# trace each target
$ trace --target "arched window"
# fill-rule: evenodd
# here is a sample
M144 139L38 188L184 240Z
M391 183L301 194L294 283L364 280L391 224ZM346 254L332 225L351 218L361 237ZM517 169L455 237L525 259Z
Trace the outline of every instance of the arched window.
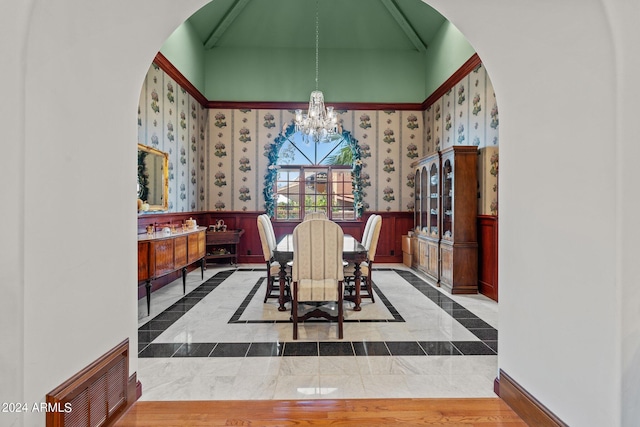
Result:
M265 194L267 213L276 220L301 220L307 212L320 211L326 213L329 218L335 220L357 220L362 214L362 201L360 175L362 164L359 147L356 140L352 139L349 132L344 131L329 142L314 142L312 138L308 139L294 129L292 124L275 139L268 154L270 162L265 182Z

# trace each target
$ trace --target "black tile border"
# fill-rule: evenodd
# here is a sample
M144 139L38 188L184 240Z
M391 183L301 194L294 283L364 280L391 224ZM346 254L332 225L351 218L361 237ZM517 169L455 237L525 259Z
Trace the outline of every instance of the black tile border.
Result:
M391 269L385 269L394 271L404 279L436 304L477 337L497 354L498 331L476 315L448 296L438 290L411 271L407 270ZM495 344L489 345L490 342Z
M365 342L354 342L352 343L356 356L389 356L391 355L387 346L384 342L369 341Z
M480 356L488 355L495 356L496 352L484 342L478 341L373 341L360 342L339 341L299 341L295 342L245 342L223 343L150 343L138 353L138 358L202 357L290 357L305 356L309 357L326 356L363 356L367 357L386 356Z
M498 355L498 331L467 309L423 280L411 271L387 268L375 270L384 271L394 271L481 340L479 341L365 341L361 342L335 341L310 342L304 341L287 342L219 343L153 343L155 339L197 303L236 271L264 271L264 269L241 268L220 271L138 329L138 358L198 357L269 357L292 356L447 356ZM400 317L393 320L368 320L372 322L385 322L404 321L397 311L374 283L374 289L391 313ZM238 319L265 278L260 278L232 317ZM275 323L276 321L229 321L229 323ZM354 323L367 321L352 319ZM287 323L290 321L277 321Z
M277 323L290 323L290 320L240 320L244 312L255 296L263 281L267 278L262 276L251 289L229 321L228 324L262 323L262 324ZM376 284L372 280L372 286L377 295L379 300L382 301L389 312L393 317L393 319L344 319L344 323L364 323L387 322L391 323L396 322L405 322L404 318L399 313L386 296L382 292ZM267 271L263 269L257 269L254 271ZM319 322L323 320L311 320L310 323L315 321Z
M271 357L282 356L284 348L284 343L272 342L252 342L247 353L246 357Z
M353 346L351 342L345 342L340 341L336 342L319 342L318 348L319 352L319 356L354 356L354 351Z

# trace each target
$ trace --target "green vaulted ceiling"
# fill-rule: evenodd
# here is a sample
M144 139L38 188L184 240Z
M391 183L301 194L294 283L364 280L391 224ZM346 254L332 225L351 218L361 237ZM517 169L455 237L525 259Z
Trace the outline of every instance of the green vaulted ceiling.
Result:
M421 102L474 53L467 41L442 15L420 0L319 0L319 89L324 91L327 102ZM160 51L211 101L268 101L299 102L308 101L309 94L315 87L315 0L213 0L194 14L170 36Z

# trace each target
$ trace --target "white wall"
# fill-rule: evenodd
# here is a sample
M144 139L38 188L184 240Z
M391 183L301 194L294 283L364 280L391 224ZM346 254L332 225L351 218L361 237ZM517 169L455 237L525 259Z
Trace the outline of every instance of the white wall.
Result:
M24 136L24 113L23 109L24 73L24 53L23 48L26 38L30 1L16 2L2 6L4 11L0 16L0 53L3 59L0 63L0 76L11 83L3 92L3 102L0 102L0 127L4 129L5 134L0 143L3 153L0 157L0 169L4 175L0 182L0 195L4 201L0 210L0 222L5 225L0 243L0 293L1 297L0 320L0 341L2 345L0 352L0 402L23 401L24 355L22 343L24 332L23 307L24 296L23 289L24 280L23 255L23 210ZM0 413L0 425L21 425L21 416L16 413Z
M630 261L638 256L637 239L629 213L637 211L637 193L629 183L638 181L638 173L631 168L637 145L630 130L638 108L628 90L637 91L629 74L639 55L631 52L639 35L631 18L638 15L638 6L626 6L626 10L618 10L620 1L608 1L606 10L601 1L525 2L450 2L430 1L470 39L486 66L495 87L501 114L500 191L500 335L499 366L568 424L584 426L633 425L640 417L638 409L638 318L637 267ZM634 378L621 390L621 376ZM468 14L457 13L459 7L465 8ZM611 27L620 33L614 40Z
M640 15L640 2L623 2L616 0L604 0L606 13L610 20L614 43L616 74L616 98L614 107L616 128L615 138L610 139L616 158L616 168L615 173L618 184L616 190L615 225L616 245L614 249L617 256L615 286L617 291L619 304L617 321L620 322L620 329L616 332L621 342L620 361L613 361L610 363L620 364L621 408L621 424L625 426L637 425L640 415L640 286L640 268L638 243L640 239L640 228L637 220L640 209L640 169L637 164L640 157L640 146L637 142L640 90L637 79L640 68L640 33L637 26L637 19Z
M81 0L32 1L3 1L1 48L3 76L16 83L7 85L2 105L3 129L3 171L8 173L2 181L3 200L12 202L2 209L8 233L2 240L3 258L2 295L2 402L42 402L46 393L127 337L131 344L130 373L137 370L136 211L134 207L136 118L138 99L144 76L156 52L170 33L206 0L180 2L151 0L88 2ZM44 414L29 414L22 418L0 413L0 425L44 425Z
M639 6L604 0L568 0L560 2L460 1L428 0L469 38L486 66L495 87L501 114L500 237L500 367L571 426L631 425L638 416L639 341L638 296L638 231L632 217L638 209L637 126L637 90L631 70L638 69L638 32L634 28ZM135 170L136 107L143 78L154 55L170 32L207 0L153 0L88 2L84 0L4 0L0 23L1 72L16 83L5 86L0 111L3 122L2 197L11 203L1 209L6 231L2 238L1 323L2 352L0 397L5 401L40 401L49 390L128 336L136 352L135 241ZM43 415L25 416L23 425L42 425ZM0 423L22 425L21 419L0 413ZM594 80L600 82L590 91L581 90ZM110 77L114 86L95 84ZM132 356L131 371L138 367Z

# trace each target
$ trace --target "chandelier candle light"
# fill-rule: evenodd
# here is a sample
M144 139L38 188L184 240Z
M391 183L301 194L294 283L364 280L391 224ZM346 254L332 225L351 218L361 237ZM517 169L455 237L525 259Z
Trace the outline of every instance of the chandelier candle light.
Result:
M315 76L316 90L311 93L310 97L309 106L307 114L303 114L299 108L295 112L295 130L302 133L307 137L312 136L315 142L327 141L338 132L338 128L336 114L331 106L325 108L324 101L324 96L322 92L318 90L319 60L319 24L318 1L316 1L316 19L315 23L316 27L315 38Z

